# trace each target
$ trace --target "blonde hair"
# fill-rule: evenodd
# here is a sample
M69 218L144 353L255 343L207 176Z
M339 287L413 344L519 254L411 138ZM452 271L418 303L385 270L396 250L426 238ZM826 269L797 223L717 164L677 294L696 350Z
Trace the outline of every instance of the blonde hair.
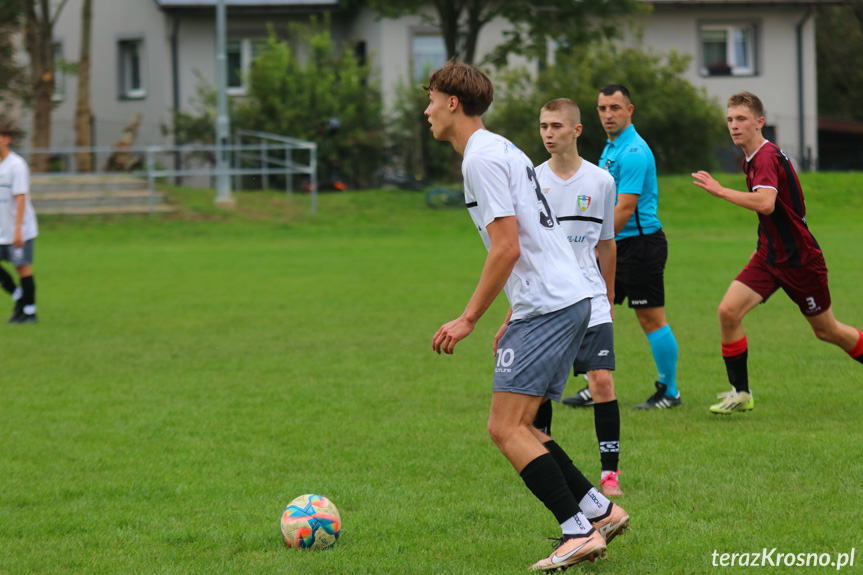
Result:
M728 108L735 107L746 107L752 112L756 119L764 116L764 107L762 101L755 94L745 91L733 95L729 97L727 105Z
M573 126L575 126L581 123L580 110L577 104L567 98L559 98L547 102L541 109L541 114L543 111L554 112L562 112L571 122Z

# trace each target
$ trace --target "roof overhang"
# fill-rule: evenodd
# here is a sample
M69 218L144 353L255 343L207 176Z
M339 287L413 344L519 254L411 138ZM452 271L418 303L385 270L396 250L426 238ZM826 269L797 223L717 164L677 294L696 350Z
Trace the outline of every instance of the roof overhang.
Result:
M331 7L334 8L338 6L340 0L225 0L226 7L235 8L259 8L316 9ZM159 7L166 10L197 8L215 8L217 4L217 0L155 0Z
M850 0L644 0L655 6L703 6L707 5L720 6L745 6L750 7L757 6L761 7L766 6L794 6L807 5L811 6L822 5L837 5L848 4Z

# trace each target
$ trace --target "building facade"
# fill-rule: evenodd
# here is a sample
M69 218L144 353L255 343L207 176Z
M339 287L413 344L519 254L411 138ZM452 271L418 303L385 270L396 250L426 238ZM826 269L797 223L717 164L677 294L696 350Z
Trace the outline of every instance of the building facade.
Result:
M837 2L730 0L652 0L652 14L634 19L635 26L625 41L659 53L675 50L693 58L685 77L722 103L731 94L745 89L759 94L767 109L768 135L803 166L817 165L818 151L814 5ZM135 145L172 144L169 128L173 110L194 110L199 85L216 85L216 49L215 0L114 0L100 3L93 12L91 64L91 105L94 113L93 140L95 145L112 145L135 114L142 114ZM290 22L303 22L331 11L332 36L371 60L381 80L386 105L392 105L398 85L421 78L424 69L440 66L446 59L441 33L419 15L383 20L367 9L346 11L338 8L338 0L228 0L227 50L229 95L240 96L245 93L244 73L272 28L280 37L287 35ZM55 146L74 146L76 76L57 74L52 140ZM67 61L78 61L80 46L80 13L82 0L69 0L55 26L55 55ZM481 29L477 54L480 59L498 44L509 24L497 19ZM512 65L537 66L524 60L513 60Z

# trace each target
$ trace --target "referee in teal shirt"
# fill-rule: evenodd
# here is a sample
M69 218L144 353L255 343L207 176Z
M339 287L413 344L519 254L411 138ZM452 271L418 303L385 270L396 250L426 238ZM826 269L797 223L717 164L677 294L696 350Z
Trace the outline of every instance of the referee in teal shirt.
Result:
M656 392L644 402L635 406L636 409L659 409L675 407L682 404L676 382L678 346L665 314L664 271L667 258L667 243L658 214L658 189L655 159L649 147L632 125L633 107L628 89L621 85L613 84L601 89L598 98L598 113L608 139L598 165L608 170L615 180L618 195L614 215L618 258L614 290L614 303L619 304L628 298L628 306L634 310L641 326L648 339L657 368Z

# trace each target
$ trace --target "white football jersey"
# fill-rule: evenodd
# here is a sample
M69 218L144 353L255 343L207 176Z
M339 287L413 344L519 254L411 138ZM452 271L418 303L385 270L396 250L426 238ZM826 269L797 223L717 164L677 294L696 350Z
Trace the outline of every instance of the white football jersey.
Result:
M465 150L462 167L465 189L465 203L487 249L491 244L486 226L497 218L511 216L516 218L521 254L504 289L513 312L512 320L537 315L542 315L562 309L592 296L593 292L580 269L563 231L541 190L531 160L507 139L486 130L479 130L470 137Z
M17 196L24 194L26 198L24 219L22 225L22 234L24 242L34 238L38 235L38 227L34 209L30 201L29 186L29 168L25 160L15 152L11 152L0 164L0 245L11 245L14 240L15 224L17 212Z
M564 180L557 176L549 166L547 161L535 169L542 190L554 210L582 270L591 287L593 297L590 327L611 321L611 304L606 296L607 288L597 263L595 249L599 240L614 239L614 209L616 201L616 190L613 178L608 172L583 159L580 168L570 179Z

